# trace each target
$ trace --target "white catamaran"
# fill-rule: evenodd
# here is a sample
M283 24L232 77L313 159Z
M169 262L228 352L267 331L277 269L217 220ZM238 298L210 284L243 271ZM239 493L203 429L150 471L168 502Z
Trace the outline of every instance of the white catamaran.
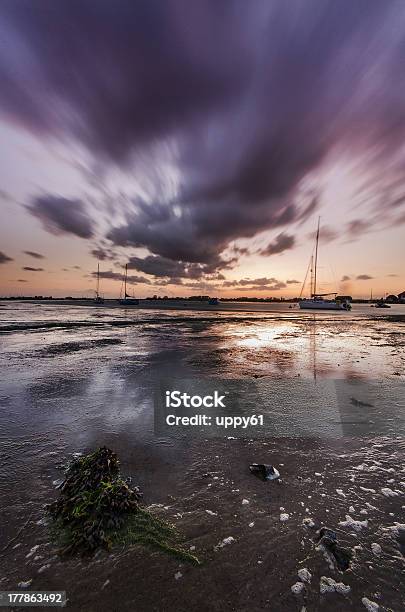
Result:
M133 305L139 305L139 300L135 298L130 296L127 292L127 264L125 265L124 286L124 298L120 297L119 302L120 305L126 305L124 306Z
M315 261L311 255L310 267L311 273L311 298L300 299L299 303L300 309L331 310L347 311L351 310L351 305L349 301L345 299L336 299L337 294L336 292L317 294L317 276L318 250L320 230L320 219L319 217L317 229L315 248ZM305 284L308 273L308 269L301 292L301 295ZM328 296L335 296L331 299L326 299Z

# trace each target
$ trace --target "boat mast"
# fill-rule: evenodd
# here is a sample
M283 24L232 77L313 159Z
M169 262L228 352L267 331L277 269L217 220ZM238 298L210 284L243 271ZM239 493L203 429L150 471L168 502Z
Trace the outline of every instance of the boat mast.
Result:
M124 299L128 298L127 297L127 264L125 264L125 269L124 286Z
M320 226L320 217L318 217L318 222L316 238L315 256L314 277L314 281L313 296L317 295L316 294L317 284L317 269L318 249L319 238Z
M311 255L310 264L310 297L313 297L313 255Z
M99 261L98 264L97 273L97 277L96 294L96 298L99 298Z

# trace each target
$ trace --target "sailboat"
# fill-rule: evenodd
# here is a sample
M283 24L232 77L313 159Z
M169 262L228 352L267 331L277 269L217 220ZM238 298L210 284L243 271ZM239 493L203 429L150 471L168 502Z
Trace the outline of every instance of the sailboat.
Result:
M127 264L125 265L124 286L124 298L120 298L118 302L122 305L139 305L139 300L135 298L130 296L127 292Z
M336 299L337 294L336 292L324 293L317 293L317 274L318 252L320 229L320 218L318 218L318 222L315 246L315 260L311 255L311 261L310 265L311 269L311 298L300 299L299 303L300 309L332 310L347 311L351 310L351 305L349 301L345 299ZM329 299L325 299L329 296L335 296Z
M100 277L99 264L98 262L97 273L97 277L96 290L94 302L97 304L103 304L104 302L104 298L100 296L99 290L100 284Z

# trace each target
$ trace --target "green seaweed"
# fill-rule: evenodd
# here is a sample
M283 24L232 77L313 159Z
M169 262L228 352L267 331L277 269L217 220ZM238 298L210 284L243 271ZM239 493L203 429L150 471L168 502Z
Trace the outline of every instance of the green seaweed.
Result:
M115 546L143 545L156 550L165 552L183 561L199 564L199 559L182 548L178 544L180 536L173 526L155 516L148 510L140 506L141 495L138 489L131 489L120 476L118 456L108 448L102 447L92 453L74 460L68 467L60 491L60 498L46 507L53 519L52 534L59 545L62 556L76 553L92 554L99 548L110 550Z

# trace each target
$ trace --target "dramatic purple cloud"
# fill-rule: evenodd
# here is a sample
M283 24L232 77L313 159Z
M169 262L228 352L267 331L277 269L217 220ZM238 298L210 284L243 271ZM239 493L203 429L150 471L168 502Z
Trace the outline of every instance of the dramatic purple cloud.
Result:
M171 261L189 277L190 264L201 266L203 276L233 265L223 254L239 238L250 238L267 229L282 231L262 253L269 256L294 246L294 235L285 232L287 227L298 226L318 208L320 198L303 187L303 179L317 171L333 151L345 151L369 162L367 167L384 167L400 156L405 134L405 86L402 74L405 57L405 3L374 0L305 0L241 2L237 0L147 1L40 0L3 0L0 9L0 32L3 42L0 63L0 114L41 136L81 144L88 152L95 167L107 169L118 167L132 176L138 160L149 156L149 163L142 165L143 179L154 187L144 201L132 194L120 208L120 221L106 233L111 244L126 248L145 247L152 255ZM49 195L38 198L28 207L48 231L91 238L96 230L83 202ZM369 208L358 211L359 218L348 222L345 232L355 238L371 227ZM387 199L379 198L374 213L403 206L403 196L391 187ZM112 196L108 210L118 206ZM405 222L405 215L397 215L398 222Z
M361 274L356 277L357 280L369 280L373 279L373 277L367 274Z
M26 271L37 272L41 272L45 270L43 268L39 268L27 266L25 266L21 268Z
M243 288L250 291L270 291L279 290L287 287L286 283L273 278L262 277L254 279L246 278L238 280L229 281L225 281L222 285L223 288Z
M123 281L124 277L123 273L119 273L109 270L111 271L99 271L99 277L101 278L113 280ZM127 283L135 285L136 284L151 284L150 279L141 276L127 275ZM95 278L97 278L98 272L95 271L90 274Z
M279 254L283 252L292 248L295 244L295 237L284 233L279 233L276 237L274 241L270 243L267 247L261 250L261 254L266 255L270 255Z
M56 235L65 234L73 234L82 238L91 238L93 235L93 229L94 225L82 201L78 200L71 200L66 198L49 195L45 195L34 198L27 208L31 214L39 219L46 230Z
M134 256L129 258L128 263L128 268L137 270L155 277L168 277L172 279L179 279L183 278L194 279L198 279L204 277L209 280L220 280L224 278L223 275L215 271L215 264L211 266L207 264L191 263L186 263L181 261L177 261L164 257L151 255L144 258ZM226 267L226 262L222 262L221 266Z
M116 256L114 252L110 249L99 246L92 249L91 249L90 253L97 259L101 261L107 260L111 260L115 259Z
M5 254L5 253L0 251L0 264L9 263L7 262L13 261L13 259Z
M347 275L343 275L341 279L341 282L346 282L350 280L350 276Z

